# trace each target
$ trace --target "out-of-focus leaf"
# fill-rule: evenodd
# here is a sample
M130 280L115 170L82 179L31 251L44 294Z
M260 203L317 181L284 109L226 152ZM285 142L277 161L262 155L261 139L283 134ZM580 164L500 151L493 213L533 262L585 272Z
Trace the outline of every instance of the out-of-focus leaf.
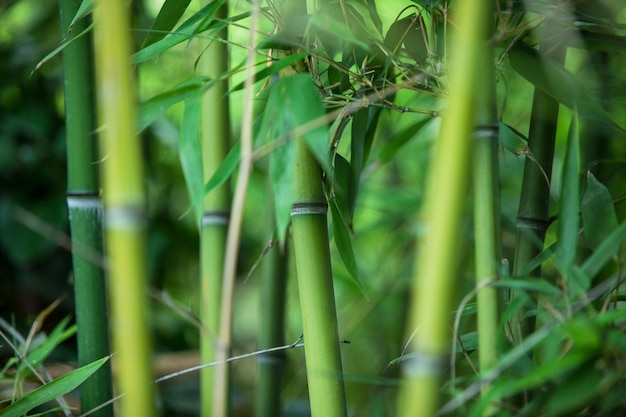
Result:
M523 277L531 274L534 270L540 266L555 254L557 245L553 244L547 248L546 248L528 263L522 269L519 273L519 276Z
M359 189L362 171L367 161L372 145L381 110L381 107L370 107L358 110L352 117L350 166L352 167L352 183L350 199L349 198L351 217L354 212Z
M592 279L596 275L597 275L607 262L613 258L614 254L614 250L620 246L626 238L626 222L624 222L608 236L604 240L582 265L581 270L584 274Z
M607 188L594 177L590 170L587 174L587 186L583 195L581 209L585 240L591 249L596 250L609 234L618 227L618 222L611 194ZM614 247L614 253L617 253L618 247Z
M363 38L360 38L355 31L356 28L348 28L345 23L340 21L328 14L316 14L310 17L309 23L313 29L328 34L332 34L337 38L346 44L350 44L366 50L371 49L367 42L364 42Z
M375 2L375 0L367 0L367 5L369 14L371 19L379 33L382 34L382 22L377 10Z
M352 171L349 163L345 158L338 154L336 154L334 158L333 164L331 196L335 201L340 212L344 220L348 221L348 228L352 230L352 226L350 222L351 215L349 198L351 194L350 188L352 187Z
M553 98L576 112L581 116L598 120L621 131L624 131L600 105L580 80L572 73L548 58L542 56L535 50L523 42L518 42L510 51L510 58L513 68L523 77L535 86Z
M560 209L558 225L558 237L556 257L556 262L562 273L566 275L571 295L576 297L589 288L590 282L578 282L582 275L567 273L575 260L577 249L579 226L580 183L579 182L580 160L579 131L576 113L574 114L570 125L562 176L562 186L560 200Z
M433 120L433 118L427 118L409 126L401 131L394 134L391 140L384 144L384 145L380 151L378 157L381 162L387 162L393 158L401 148L407 144L423 127Z
M609 52L625 53L626 49L626 37L613 34L596 32L585 30L580 30L568 35L563 36L564 40L571 42L567 46L578 47L583 47L587 49L599 50ZM579 35L582 39L578 39Z
M189 4L192 0L165 0L150 30L143 43L142 48L152 44L164 38L180 19Z
M544 409L545 415L556 416L569 416L576 415L593 400L598 397L606 385L602 384L603 376L593 363L588 363L577 370L566 378L556 386L554 391L547 396L547 401ZM614 373L609 371L607 376L615 376Z
M498 137L500 145L504 147L507 150L516 155L524 153L528 150L527 139L520 133L505 123L499 122L499 137Z
M496 281L491 286L515 290L529 292L535 292L550 295L561 295L562 291L545 280L530 278L517 278L513 279L507 279Z
M171 106L186 99L211 85L214 81L206 77L197 77L190 80L183 82L172 89L166 92L151 98L140 104L139 111L139 130L141 131L147 127L165 112Z
M308 53L300 53L296 54L290 55L273 62L269 67L266 67L259 71L254 75L254 79L257 81L270 76L277 73L284 68L298 61L303 59L309 55ZM235 86L230 90L228 94L242 89L245 84L245 80Z
M329 199L329 204L331 211L335 241L340 256L346 268L350 274L355 284L366 299L368 299L367 293L359 273L358 266L354 254L351 237L348 225L345 218L342 215L334 199Z
M181 124L181 131L179 137L179 157L191 203L194 209L196 218L196 224L200 225L202 214L202 202L204 195L203 171L201 155L200 132L202 105L202 91L198 88L194 94L190 95L185 101Z
M230 176L239 162L241 157L240 153L240 142L236 142L224 159L224 160L212 176L210 180L204 185L204 196L217 187L223 184Z
M294 201L295 165L294 161L295 157L295 141L288 141L287 143L273 151L270 155L270 176L272 187L277 235L280 242L284 242L286 237L286 233L290 220L290 211Z
M76 388L101 367L109 358L105 357L70 372L38 388L22 397L15 402L9 405L0 412L0 417L21 417L29 411L54 399L70 392Z

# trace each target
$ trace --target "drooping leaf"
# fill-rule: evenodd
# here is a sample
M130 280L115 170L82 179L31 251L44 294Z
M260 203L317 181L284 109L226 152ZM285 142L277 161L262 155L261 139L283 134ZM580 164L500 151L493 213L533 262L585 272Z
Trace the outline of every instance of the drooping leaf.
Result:
M274 205L275 221L278 239L281 243L285 241L287 228L290 222L290 211L294 202L295 165L294 161L295 157L295 141L291 140L274 150L270 155L270 180L271 180Z
M183 82L172 89L149 99L140 104L139 111L139 130L141 131L147 127L164 113L168 109L173 105L186 99L211 85L214 81L206 77L197 77L190 80Z
M356 205L362 172L368 158L373 142L381 110L379 106L359 109L352 117L351 142L351 146L350 165L352 169L352 183L350 199L350 211L352 217Z
M512 153L516 155L522 154L528 151L527 139L519 132L503 122L499 122L499 137L498 135L499 144Z
M152 44L164 38L174 27L176 25L191 1L192 0L165 0L150 30L143 43L142 48Z
M391 140L385 143L379 153L378 157L381 163L387 162L393 158L406 144L418 134L420 130L430 122L434 118L427 118L413 124L394 134Z
M609 234L618 227L618 222L611 194L607 188L597 180L595 176L589 171L587 174L587 186L583 195L581 209L585 240L591 249L596 250ZM614 253L619 249L615 246Z
M66 317L58 323L42 344L38 346L30 352L29 351L26 359L33 369L40 366L61 343L71 337L76 333L76 327L75 325L68 327L69 317ZM24 363L21 362L17 372L30 374L30 367Z
M571 123L567 142L565 159L563 164L562 185L560 200L560 209L558 227L557 255L556 260L561 272L567 276L571 296L578 295L585 291L589 288L590 282L579 282L580 275L568 273L569 268L573 265L576 255L579 229L580 185L579 181L580 159L579 133L577 117L574 113Z
M236 142L236 143L227 154L222 163L214 173L209 181L204 186L204 196L217 187L221 185L230 177L241 158L240 146L240 142Z
M613 258L614 254L614 249L619 247L626 238L626 222L624 222L608 236L602 242L583 264L580 271L592 279L596 275L597 275L607 262Z
M334 235L338 251L343 262L346 268L350 274L355 284L366 299L368 299L367 293L364 284L361 279L357 263L354 254L351 237L348 224L346 220L342 215L334 199L329 199L329 204L331 211Z
M381 33L382 35L382 22L377 10L375 2L375 0L367 0L367 5L369 14L371 19L380 35Z
M351 216L350 201L352 182L352 171L349 163L345 158L338 154L336 154L334 158L333 165L331 192L331 198L335 200L336 205L344 220L348 221L348 227L351 231L352 227L350 220Z
M541 55L534 49L523 42L518 42L510 49L510 58L513 68L523 77L536 87L564 105L575 111L581 116L597 120L622 131L624 131L600 105L580 80L572 73L552 60Z
M202 92L199 88L185 100L181 124L179 139L179 157L191 203L195 212L196 220L196 224L200 225L202 214L202 204L204 192L203 169L201 155L200 133L202 104Z
M71 35L52 51L45 56L42 60L38 62L33 71L34 72L40 69L43 65L49 61L54 57L61 52L69 45L83 36L90 32L93 28L93 23L85 28L79 33L75 35Z
M0 411L0 417L20 417L34 408L44 404L75 389L100 368L109 358L105 357L70 372L38 388L22 397L18 400Z
M69 26L70 30L77 22L91 13L92 13L94 5L94 0L83 0L80 5L74 17Z
M291 55L284 57L277 61L273 61L271 65L260 70L254 75L254 79L258 81L276 74L281 70L286 67L298 61L303 59L310 54L302 52L304 53L300 53ZM231 88L228 94L243 89L245 84L245 80Z

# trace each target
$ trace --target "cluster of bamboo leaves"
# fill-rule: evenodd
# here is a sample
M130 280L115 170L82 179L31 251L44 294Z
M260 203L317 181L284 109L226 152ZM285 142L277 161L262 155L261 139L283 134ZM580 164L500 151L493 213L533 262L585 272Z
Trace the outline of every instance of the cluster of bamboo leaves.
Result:
M179 156L200 241L200 325L202 363L218 365L201 369L202 416L229 416L230 398L227 358L231 355L233 302L238 253L248 181L254 167L265 173L272 205L267 232L273 237L264 258L259 349L285 346L286 253L295 261L310 407L313 416L347 416L352 409L367 415L571 415L580 412L606 416L626 409L620 395L626 371L622 280L626 223L618 202L624 196L614 175L624 162L595 147L594 139L609 144L624 139L624 123L608 98L586 87L566 58L623 60L626 27L614 19L625 15L624 7L602 3L597 9L557 2L514 1L414 2L396 10L376 1L321 2L314 9L304 1L258 3L239 13L231 13L225 1L165 1L142 46L132 49L130 17L123 1L62 1L62 28L68 37L59 48L64 58L68 136L68 202L74 246L97 252L102 250L101 222L104 218L106 264L97 265L76 249L74 259L80 368L13 402L0 415L20 415L80 385L84 413L112 399L108 338L110 328L118 369L115 381L125 415L156 415L149 363L151 349L147 315L145 251L146 197L139 134L181 102ZM391 408L364 410L350 400L357 390L346 386L336 302L336 259L364 305L381 301L389 290L372 279L390 280L381 264L408 250L410 277L402 284L409 306L396 307L404 329L397 342L397 356L380 359L402 369L401 388L394 379ZM421 170L412 181L410 212L385 209L397 218L376 220L410 243L374 260L362 259L359 240L363 208L375 190L372 177L389 167L409 167L419 162ZM152 64L180 43L195 57L197 76L136 105L133 68ZM285 355L279 350L258 356L257 416L279 415ZM520 122L508 112L510 79L525 87L529 100L528 134L521 133ZM514 214L503 209L501 190L510 177L506 160L524 160ZM232 96L244 92L240 141L230 136ZM241 63L227 55L239 46L227 30L243 25L251 30ZM112 325L107 324L105 274L108 278ZM21 358L35 368L41 361L33 353ZM93 29L97 54L93 62L89 40ZM101 136L98 159L93 132ZM366 385L390 383L371 377ZM383 247L396 244L388 232ZM104 217L100 210L100 187L104 204ZM97 411L111 416L111 407Z

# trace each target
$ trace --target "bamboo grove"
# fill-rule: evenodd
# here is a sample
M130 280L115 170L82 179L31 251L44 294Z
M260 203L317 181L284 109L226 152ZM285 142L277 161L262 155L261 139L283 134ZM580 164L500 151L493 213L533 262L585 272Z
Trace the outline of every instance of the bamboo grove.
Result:
M71 240L74 327L66 318L44 333L41 324L60 301L38 315L27 338L3 318L0 334L12 353L1 373L14 387L0 409L0 417L49 411L60 415L137 416L177 415L226 416L525 416L618 415L626 411L623 393L626 374L626 351L623 260L626 225L624 204L626 8L617 2L539 0L393 1L358 0L186 1L59 0L61 42L39 61L31 77L44 77L45 68L62 68L67 225ZM54 379L46 377L45 364L75 335L76 369ZM174 338L178 350L194 351L195 362L161 374L157 364ZM29 208L0 202L12 211L8 221L30 225ZM176 388L186 387L190 380L196 393L179 401ZM184 239L166 231L165 221L187 231ZM80 402L72 408L66 398L78 386ZM45 239L52 235L36 224L31 228ZM34 378L38 388L25 389Z

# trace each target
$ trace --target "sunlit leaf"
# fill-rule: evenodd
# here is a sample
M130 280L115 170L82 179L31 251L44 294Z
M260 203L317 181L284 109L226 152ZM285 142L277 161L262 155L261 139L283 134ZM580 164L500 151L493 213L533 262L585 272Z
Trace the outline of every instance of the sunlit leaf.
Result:
M169 109L172 105L185 100L213 83L208 77L197 77L196 78L186 81L166 92L158 95L147 100L140 104L139 111L139 130L141 131L147 127Z
M539 52L522 42L517 42L510 52L510 58L513 68L523 77L535 86L553 98L571 109L577 111L580 116L591 118L605 123L622 131L625 130L615 122L612 118L598 103L595 98L578 78L564 67L545 57L541 56Z
M150 30L143 43L142 47L145 47L154 43L165 37L173 28L179 20L187 8L191 0L165 0Z
M202 202L204 195L203 171L201 155L200 133L202 104L202 91L197 89L194 94L190 95L185 101L181 124L179 139L179 157L187 188L196 217L196 224L200 224L202 213Z
M204 186L204 195L208 194L217 187L223 184L230 177L241 158L240 142L236 142L236 143L227 154L222 163L214 173L208 182Z
M583 195L581 209L585 240L591 249L596 250L609 234L618 227L618 222L614 206L612 197L608 189L594 177L590 170L587 174L587 186ZM617 253L618 247L615 247L613 253Z
M76 388L101 367L109 358L105 357L70 372L38 388L22 397L15 402L9 405L0 412L0 417L21 417L29 411L54 399L70 392Z

